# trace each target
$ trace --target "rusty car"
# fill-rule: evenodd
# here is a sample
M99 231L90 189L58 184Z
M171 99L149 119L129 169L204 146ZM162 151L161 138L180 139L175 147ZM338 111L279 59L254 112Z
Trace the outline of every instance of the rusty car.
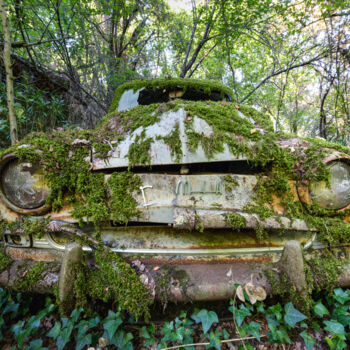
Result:
M12 287L24 276L17 271L23 261L30 261L30 268L41 262L56 262L55 268L49 272L41 270L38 283L31 287L33 292L48 293L55 285L66 284L61 270L69 268L70 250L76 237L86 237L77 242L79 250L88 255L93 253L98 240L130 264L155 298L177 301L218 300L232 297L237 285L248 286L247 291L259 298L274 291L274 285L265 270L274 271L274 278L281 281L282 272L299 290L308 287L309 280L305 274L307 264L316 285L320 283L313 268L317 265L312 259L319 259L318 273L325 274L330 265L321 265L323 255L334 258L339 271L335 282L345 286L350 284L350 276L346 266L349 251L350 167L350 152L348 148L319 139L300 138L275 132L269 116L256 109L234 103L230 89L218 83L186 79L136 80L119 87L107 116L102 119L94 130L55 131L54 136L34 135L0 154L0 218L5 256L14 262L0 273L0 284Z

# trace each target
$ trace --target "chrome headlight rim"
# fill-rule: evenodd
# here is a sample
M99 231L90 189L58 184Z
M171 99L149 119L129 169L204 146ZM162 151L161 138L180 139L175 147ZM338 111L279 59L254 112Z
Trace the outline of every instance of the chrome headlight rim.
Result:
M44 205L31 209L25 209L20 207L16 205L7 198L2 187L2 180L1 182L2 171L11 161L18 160L18 156L14 153L10 153L3 156L0 160L0 200L10 209L19 214L28 215L42 215L46 213L50 210L51 206L45 203Z
M310 184L306 185L299 182L297 184L297 191L299 198L300 199L302 203L309 205L315 204L319 205L314 200L313 202L312 197L310 193ZM332 155L323 160L323 161L326 165L330 165L333 163L337 162L341 162L346 164L350 167L350 157L349 157L342 155L338 154L336 155ZM345 211L350 209L350 200L349 203L343 207L336 209L328 209L321 206L320 207L320 209L324 210L328 210L331 216L332 211L335 214Z

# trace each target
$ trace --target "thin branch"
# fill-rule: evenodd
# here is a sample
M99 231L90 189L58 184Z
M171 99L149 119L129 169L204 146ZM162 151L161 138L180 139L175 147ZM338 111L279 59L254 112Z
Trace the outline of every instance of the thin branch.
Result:
M20 48L36 46L47 43L54 42L62 40L74 38L71 36L66 36L64 37L44 40L32 42L31 43L21 42L14 42L10 45L14 48ZM2 44L1 42L0 45Z
M238 102L240 103L244 102L247 98L248 98L258 89L270 79L273 77L284 73L304 66L309 65L314 62L315 62L321 58L325 57L329 54L328 50L327 53L323 53L315 57L308 60L292 66L279 70L275 72L274 71L269 75L266 77L258 84L244 97Z
M204 60L212 51L218 44L218 42L214 44L202 57L197 64L190 73L189 75L189 79L193 74L198 68L202 63Z
M205 342L201 343L196 343L179 345L170 347L163 348L160 350L169 350L178 349L184 347L197 346L201 346L210 345L210 343L208 342ZM244 340L248 340L257 339L254 337L246 337L244 338L235 338L224 340L220 340L220 343L227 343L236 342ZM266 335L261 335L260 338L266 337Z

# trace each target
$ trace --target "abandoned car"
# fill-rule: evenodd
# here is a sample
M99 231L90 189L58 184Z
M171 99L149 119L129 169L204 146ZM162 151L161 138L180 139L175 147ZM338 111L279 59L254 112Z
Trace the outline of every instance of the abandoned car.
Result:
M269 117L250 107L237 105L232 100L231 90L219 83L184 79L127 82L118 88L108 115L102 119L94 130L55 131L51 134L33 134L0 155L0 230L3 234L4 252L1 262L0 284L16 289L42 293L51 293L56 285L60 299L79 294L88 304L88 298L122 298L129 293L131 297L142 301L148 294L161 300L217 300L232 297L237 284L247 286L253 298L264 298L265 292L274 293L271 273L278 282L284 276L300 290L317 286L321 289L333 275L334 284L348 285L350 280L345 263L349 252L350 176L350 149L318 139L301 139L275 133ZM146 289L136 293L138 280ZM124 300L124 307L131 310L130 301ZM130 276L118 279L129 268ZM79 272L72 267L72 261L80 266ZM119 259L116 266L111 261L113 255ZM97 255L106 248L109 253Z

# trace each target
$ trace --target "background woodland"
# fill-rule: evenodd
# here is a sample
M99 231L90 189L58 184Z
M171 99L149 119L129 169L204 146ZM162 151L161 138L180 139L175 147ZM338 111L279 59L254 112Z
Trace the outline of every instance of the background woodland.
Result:
M11 36L11 59L14 81L15 114L17 119L19 139L33 131L44 131L56 128L91 128L108 110L116 87L129 80L176 77L211 79L220 81L233 89L235 103L251 105L269 114L274 122L276 131L283 131L301 136L319 136L348 146L350 142L350 25L350 7L347 1L301 0L193 0L187 1L141 0L9 0L5 4ZM10 144L10 137L6 91L6 75L1 52L0 71L0 148ZM2 26L0 32L0 49L3 50L5 39Z

